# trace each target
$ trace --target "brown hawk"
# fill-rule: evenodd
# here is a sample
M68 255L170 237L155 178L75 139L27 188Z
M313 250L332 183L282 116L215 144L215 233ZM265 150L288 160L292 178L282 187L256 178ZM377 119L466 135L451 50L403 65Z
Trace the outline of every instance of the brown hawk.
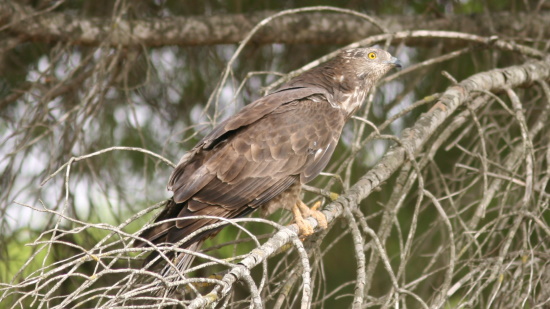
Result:
M155 224L141 233L140 237L156 245L177 243L200 229L205 228L179 245L195 251L206 238L213 235L220 228L208 229L204 227L221 221L217 219L197 219L190 216L212 216L226 218L242 217L259 208L269 213L279 208L284 208L292 211L302 234L311 234L314 230L302 217L313 216L319 221L321 227L326 227L326 219L323 214L304 205L300 197L301 185L315 178L327 164L336 146L345 123L361 105L367 93L383 75L392 68L401 66L399 60L383 50L374 48L359 48L345 50L331 60L294 78L277 90L244 107L241 111L219 124L179 161L169 180L168 189L173 192L173 197L155 220ZM188 268L193 259L191 255L182 255L178 260L180 270ZM147 246L146 242L141 241L135 244L139 247ZM151 254L149 260L156 255Z

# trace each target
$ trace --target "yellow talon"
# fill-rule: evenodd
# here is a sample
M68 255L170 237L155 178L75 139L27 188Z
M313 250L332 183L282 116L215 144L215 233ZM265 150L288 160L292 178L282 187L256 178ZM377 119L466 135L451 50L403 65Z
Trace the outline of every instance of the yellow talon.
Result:
M309 209L313 211L318 211L318 210L321 206L321 202L319 201L318 201Z
M316 202L312 208L310 208L300 200L300 201L296 203L292 209L293 214L296 222L299 228L299 234L303 236L308 236L313 234L313 226L308 222L303 219L310 216L314 218L318 221L320 228L325 229L329 226L328 225L325 215L321 211L317 210L321 205L320 201Z

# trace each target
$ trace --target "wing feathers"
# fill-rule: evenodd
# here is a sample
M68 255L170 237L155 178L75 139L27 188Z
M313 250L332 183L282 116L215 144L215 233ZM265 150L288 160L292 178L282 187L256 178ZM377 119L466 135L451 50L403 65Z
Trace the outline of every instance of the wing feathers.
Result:
M337 143L333 142L323 149L319 149L311 163L305 168L300 178L301 182L306 183L316 177L328 163Z
M249 125L257 121L263 117L269 114L284 104L305 98L309 96L318 95L328 97L333 97L323 88L310 85L307 87L300 86L282 88L273 93L261 98L246 106L238 113L234 115L230 118L224 121L217 126L199 142L198 146L207 149L211 149L217 143L219 138L230 132Z
M196 193L200 190L214 178L215 174L210 173L207 165L202 165L204 166L199 167L196 172L192 174L192 176L186 179L182 177L180 178L173 184L174 200L177 204L183 202L187 200Z
M243 171L243 169L248 165L249 161L242 157L240 157L232 164L227 164L228 168L226 172L224 173L219 173L218 172L217 177L224 182L229 183L233 183L236 179Z
M321 96L317 95L315 101L302 98L304 93L316 92L310 89L298 88L284 90L255 102L234 117L221 124L199 144L175 170L169 182L169 187L174 193L172 205L161 212L156 222L175 217L182 218L174 222L168 222L142 233L144 237L156 243L167 242L176 242L194 231L209 224L216 223L217 219L184 219L189 216L204 215L231 218L244 215L274 198L298 181L304 183L314 178L326 165L336 146L345 118L341 110L335 108L327 101L320 100ZM203 238L214 231L201 233ZM280 104L281 98L290 103Z
M297 177L288 177L283 179L277 183L271 186L270 190L265 191L261 194L253 201L248 205L255 208L269 201L284 191L297 181Z
M280 106L277 110L262 117L260 121L244 127L211 150L203 150L202 163L187 179L182 178L175 180L173 186L175 202L180 203L193 197L198 201L211 205L219 205L227 208L242 207L262 196L271 196L268 191L271 187L290 176L299 174L301 182L306 182L317 176L326 165L333 152L345 119L340 110L333 108L327 101L319 102L305 99ZM189 174L187 170L181 175L185 176ZM192 163L188 167L196 167Z

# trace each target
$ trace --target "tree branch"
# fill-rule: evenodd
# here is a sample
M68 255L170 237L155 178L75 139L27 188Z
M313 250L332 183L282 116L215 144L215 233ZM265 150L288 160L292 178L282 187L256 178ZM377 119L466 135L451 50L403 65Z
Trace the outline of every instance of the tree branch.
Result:
M453 86L449 87L443 94L440 99L427 113L422 115L412 128L404 130L398 144L391 148L381 160L343 195L323 209L329 223L342 216L346 208L353 210L357 208L360 202L370 195L372 191L399 169L407 160L411 160L420 151L431 136L459 107L469 100L472 94L484 91L498 91L530 84L535 81L541 81L550 80L550 57L542 61L530 62L523 65L494 70L474 75ZM218 301L231 291L230 286L240 279L254 267L268 258L284 245L295 239L298 227L294 224L281 230L260 247L253 250L235 267L223 277L224 289L216 288L210 293L204 297L198 297L190 304L190 308L199 308ZM319 224L311 217L307 219L315 227ZM405 289L394 287L401 293L408 293Z
M67 42L77 45L100 45L121 46L144 45L149 47L172 45L188 46L226 44L235 44L243 40L253 27L266 17L276 14L276 12L266 11L247 14L224 14L208 16L177 16L156 18L138 19L84 17L58 12L36 12L31 7L12 2L0 2L0 28L12 36L25 41L50 42ZM381 33L381 27L391 32L413 29L458 31L480 35L497 35L506 37L525 38L548 37L550 26L550 12L543 11L537 14L500 12L490 14L488 19L486 14L462 15L458 14L435 18L423 16L380 16L376 25L362 18L341 12L327 12L327 7L319 7L319 12L306 12L286 15L276 19L263 27L250 41L255 44L271 44L275 43L296 44L346 44L360 40L366 37ZM426 40L408 41L409 44L424 44ZM514 21L522 21L519 28ZM494 27L498 32L489 32Z

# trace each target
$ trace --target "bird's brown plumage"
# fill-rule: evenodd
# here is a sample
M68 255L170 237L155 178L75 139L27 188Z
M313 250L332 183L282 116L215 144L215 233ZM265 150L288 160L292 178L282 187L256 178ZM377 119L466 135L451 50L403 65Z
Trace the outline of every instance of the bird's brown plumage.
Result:
M218 125L181 159L169 180L168 188L175 194L155 220L157 224L145 230L139 236L155 244L176 243L196 231L218 221L217 219L193 219L189 216L209 216L232 218L243 216L260 207L265 208L269 212L281 207L289 209L299 201L300 186L316 177L327 164L336 146L345 122L360 105L369 89L391 68L399 65L398 60L383 50L372 48L348 49L328 62L310 70L293 79L274 92L257 100ZM216 231L211 229L203 231L180 245L185 248L197 243ZM144 246L146 242L139 242L136 246ZM189 258L184 267L189 266ZM164 221L175 218L179 220Z

